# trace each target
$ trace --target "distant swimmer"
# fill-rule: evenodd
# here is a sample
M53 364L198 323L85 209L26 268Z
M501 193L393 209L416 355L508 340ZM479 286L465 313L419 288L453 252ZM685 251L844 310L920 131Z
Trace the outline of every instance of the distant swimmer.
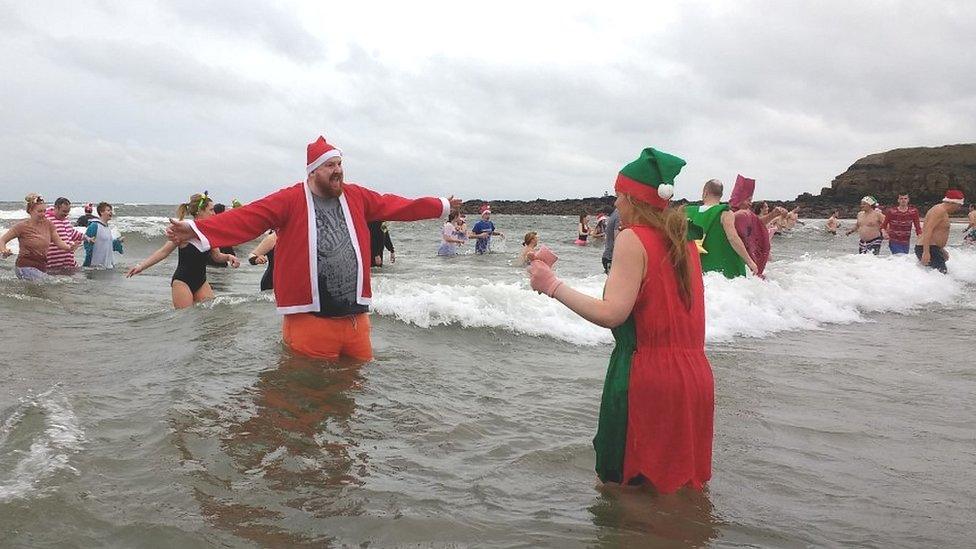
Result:
M539 242L538 232L532 231L525 234L523 241L523 246L519 256L519 261L520 265L528 265L531 261L532 256L537 250Z
M860 236L858 254L872 253L879 256L883 238L881 227L884 221L884 215L876 209L878 202L872 195L862 197L860 204L860 211L857 216L856 222L853 228L846 232L846 236L857 232Z
M469 237L477 239L475 246L475 253L480 254L484 254L490 251L491 243L491 237L495 235L505 237L502 233L496 230L494 223L490 220L491 210L489 205L485 204L481 210L481 220L476 223L472 228Z
M73 223L67 217L70 212L71 201L64 197L59 197L55 202L54 207L47 210L45 215L55 226L61 239L68 244L72 244L83 241L83 234L75 230ZM47 253L46 273L72 274L79 268L75 258L75 252L60 249L53 241Z
M248 260L251 265L267 265L260 282L260 291L273 290L274 251L277 240L277 233L273 231L268 234L250 254Z
M112 205L106 202L100 202L96 210L99 217L91 221L85 233L85 257L83 267L92 267L106 269L114 268L114 253L124 254L123 243L125 237L114 238L109 222L114 216L114 210Z
M727 279L746 275L746 267L755 275L759 269L749 254L735 227L735 215L729 206L720 202L724 189L723 183L717 179L711 179L704 184L702 192L702 205L689 205L685 207L685 213L689 221L702 228L705 233L701 243L704 250L700 258L703 272L721 272Z
M578 234L576 241L574 243L579 246L583 246L587 245L588 238L590 233L590 229L588 223L588 216L585 212L579 215Z
M838 230L841 228L841 224L838 218L840 211L835 209L827 221L825 230L828 234L836 235Z
M80 227L87 228L92 220L97 218L97 216L93 214L94 209L94 205L91 203L86 203L84 206L84 214L77 219L76 226Z
M214 261L212 257L208 257L207 262L208 266L213 267L224 268L228 267L228 262L219 263ZM227 209L226 205L221 203L216 203L213 207L213 214L219 214L224 213ZM219 251L226 254L236 256L237 254L233 246L220 247ZM240 207L240 203L238 202L236 207ZM208 195L207 190L203 194Z
M923 231L918 243L915 247L915 253L922 264L939 271L943 274L947 273L947 262L950 256L945 249L948 239L950 228L950 216L961 208L964 202L964 196L961 190L948 190L941 203L934 206L926 213L923 223Z
M705 316L703 281L696 244L688 241L688 224L683 211L669 207L675 180L685 160L651 148L645 148L638 159L620 169L615 185L621 220L629 227L617 235L611 270L602 297L592 297L574 289L559 280L547 262L537 257L528 268L531 288L558 301L583 318L599 326L611 328L615 341L602 394L597 431L594 441L596 475L607 486L648 486L665 495L683 488L702 491L711 477L714 409L714 384L712 370L704 351Z
M615 207L612 212L608 215L606 224L604 250L601 259L605 274L609 274L612 263L613 254L615 243L615 238L621 229L619 212Z
M218 263L226 262L236 268L240 264L236 256L223 253L216 248L201 252L197 247L185 243L181 245L168 241L149 257L129 270L126 277L135 276L169 256L175 250L179 249L177 267L171 279L171 295L174 309L188 308L194 304L214 298L214 294L206 276L207 260L208 256ZM205 194L193 194L188 202L179 206L177 214L178 219L182 220L189 214L196 221L201 221L214 215L212 200Z
M384 248L390 252L390 263L396 263L396 258L395 251L387 222L378 220L368 223L370 235L371 259L371 267L382 267L384 260Z
M976 203L972 203L969 205L968 224L964 231L964 242L970 244L976 243Z
M342 152L320 136L307 146L306 179L241 207L210 218L187 221L173 221L166 231L169 240L205 251L214 246L236 245L256 238L273 228L278 233L275 247L274 294L278 310L283 316L282 331L285 344L296 354L331 360L345 357L359 361L372 360L371 330L368 312L372 299L370 266L371 256L368 222L380 220L399 221L444 218L461 204L460 199L431 197L408 199L392 194L382 194L362 186L345 182Z
M443 225L441 233L441 244L437 251L437 256L454 256L458 255L458 246L464 244L465 240L460 237L461 228L462 222L460 212L456 211L452 211L448 217L448 221Z
M893 255L909 253L911 235L913 225L917 236L922 234L918 210L913 206L909 204L909 194L901 191L897 196L898 205L887 210L881 228L884 237L888 239L890 251Z
M45 216L46 206L45 201L39 194L31 193L25 197L25 209L30 218L16 224L6 231L0 239L0 256L6 258L13 254L6 246L13 238L18 240L19 250L15 263L15 274L18 278L31 281L42 280L48 277L46 270L48 250L53 243L58 249L73 252L82 244L80 240L69 245L59 236L56 226Z
M608 211L600 211L597 215L596 222L591 234L591 238L604 238L606 235L606 229L607 217Z

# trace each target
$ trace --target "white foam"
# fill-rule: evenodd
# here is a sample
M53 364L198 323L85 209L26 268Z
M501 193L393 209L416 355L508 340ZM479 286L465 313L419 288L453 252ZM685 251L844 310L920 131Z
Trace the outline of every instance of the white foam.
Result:
M764 337L781 331L818 329L825 324L863 322L871 313L892 312L908 313L926 306L975 306L966 289L967 283L976 283L976 251L950 247L949 276L919 266L914 255L880 257L849 255L831 258L806 258L772 263L767 269L768 281L751 278L727 279L715 273L705 274L706 320L706 341L711 343L727 341L735 337ZM604 344L613 341L609 331L587 322L556 301L533 292L524 278L483 283L474 278L448 284L421 280L380 277L374 279L373 311L422 327L456 325L467 328L491 327L534 336L546 336L580 345ZM591 296L600 296L605 277L601 275L580 279L565 279L569 285Z
M5 448L10 434L24 419L28 413L36 410L43 415L45 429L37 434L27 451L19 451L22 455L7 478L0 477L0 502L38 495L43 491L38 485L58 471L68 470L75 471L70 464L71 455L80 450L84 439L84 433L80 426L77 418L64 395L54 388L32 398L22 399L18 407L0 428L0 448L5 453L12 452Z

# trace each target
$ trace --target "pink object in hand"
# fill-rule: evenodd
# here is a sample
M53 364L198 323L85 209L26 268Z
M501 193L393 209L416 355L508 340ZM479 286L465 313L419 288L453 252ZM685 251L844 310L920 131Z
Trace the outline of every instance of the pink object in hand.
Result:
M546 245L541 245L534 254L534 259L540 260L547 264L550 267L552 267L558 259L558 256L553 252Z
M528 270L532 289L545 294L551 298L554 293L563 282L556 277L550 266L538 259L531 261Z

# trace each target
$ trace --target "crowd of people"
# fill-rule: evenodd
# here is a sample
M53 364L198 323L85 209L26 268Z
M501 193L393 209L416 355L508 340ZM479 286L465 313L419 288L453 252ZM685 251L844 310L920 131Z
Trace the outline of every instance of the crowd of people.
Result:
M616 341L606 376L595 442L597 475L607 485L648 485L665 494L686 486L700 491L711 477L714 394L712 371L704 350L705 318L703 272L721 272L725 277L762 276L770 256L770 235L797 224L797 212L753 203L756 181L739 175L726 204L723 183L715 178L704 183L701 205L671 208L676 178L686 163L680 157L647 147L617 173L615 209L601 214L592 230L586 213L580 216L575 244L588 245L597 237L604 239L603 267L608 276L600 299L575 290L555 275L553 253L540 244L537 232L525 233L521 255L533 290L555 299L586 320L611 330ZM372 298L370 270L383 264L384 248L397 260L386 222L446 218L437 255L450 256L471 239L477 254L489 253L493 237L504 237L492 221L490 205L483 205L477 222L469 230L458 198L427 197L412 199L377 192L344 180L342 152L320 136L307 147L305 179L253 202L221 212L206 192L192 195L166 229L167 243L128 270L126 277L138 275L177 251L177 266L170 282L173 306L181 309L214 296L206 277L208 264L240 266L232 247L263 237L248 259L252 265L268 265L260 287L273 290L285 344L295 353L330 360L346 357L362 362L372 359L371 327L368 313ZM75 268L74 250L85 245L85 266L113 267L113 253L123 253L122 238L112 237L113 206L103 202L85 214L83 235L66 219L72 204L60 197L49 210L39 194L26 196L28 219L14 225L0 239L0 253L12 255L6 244L16 237L20 247L14 270L19 278L34 280ZM915 251L922 263L945 273L949 217L963 204L962 192L952 190L920 220L904 194L896 207L882 215L874 198L866 196L852 232L860 234L860 253L877 253L885 237L894 253L907 253L912 226L919 238ZM971 206L966 239L976 239L976 214ZM826 230L836 233L840 225L833 216Z

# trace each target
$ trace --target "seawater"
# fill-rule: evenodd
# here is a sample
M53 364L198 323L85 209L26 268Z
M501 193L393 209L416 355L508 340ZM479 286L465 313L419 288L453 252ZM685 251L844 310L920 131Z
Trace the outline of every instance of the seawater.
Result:
M505 236L488 256L435 257L440 222L390 223L398 261L374 272L374 362L361 366L325 363L292 356L280 343L280 323L270 295L257 292L262 267L209 270L217 300L185 311L170 310L169 286L175 255L131 280L122 273L164 243L162 233L173 206L116 205L115 228L127 241L116 271L90 271L29 285L13 278L13 257L0 264L0 546L325 546L331 545L538 546L969 546L976 486L974 324L976 251L961 246L961 225L953 226L948 277L920 268L911 256L855 256L856 237L826 236L818 219L774 239L767 281L706 276L707 349L717 379L713 480L704 494L602 493L594 489L592 440L611 339L608 331L586 323L554 301L534 293L514 260L524 233L533 229L560 257L556 270L568 283L595 297L602 289L601 248L574 246L575 217L495 215L494 220ZM0 205L0 228L24 218L13 203ZM240 246L243 258L256 242Z

